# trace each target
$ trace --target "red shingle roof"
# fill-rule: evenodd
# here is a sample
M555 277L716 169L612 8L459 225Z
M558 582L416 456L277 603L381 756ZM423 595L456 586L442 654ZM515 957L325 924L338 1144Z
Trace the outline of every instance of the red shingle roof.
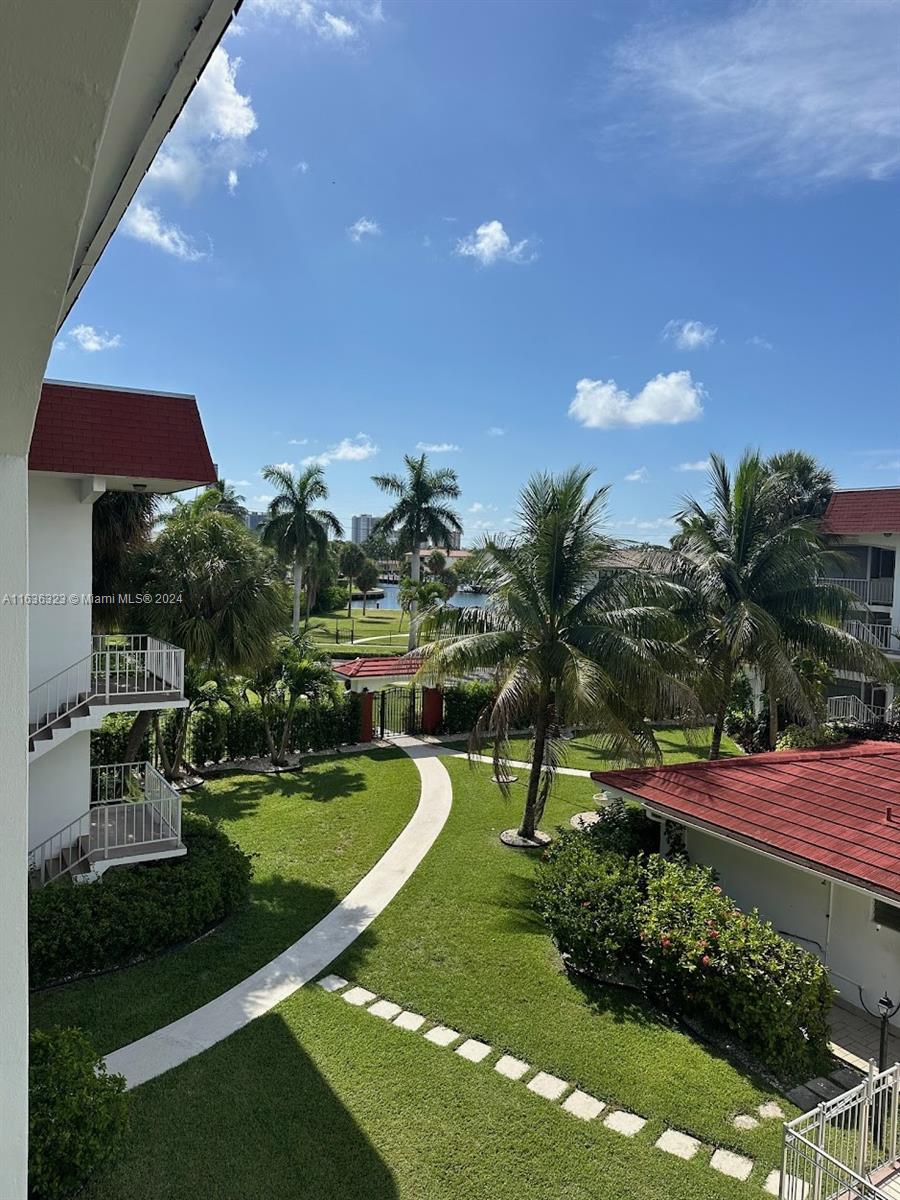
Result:
M30 470L141 479L183 481L185 486L215 482L216 474L194 397L49 381L44 382L30 449L29 466Z
M822 522L823 532L835 534L892 533L900 532L900 487L890 488L852 489L835 492L831 497Z
M860 742L849 746L814 751L776 752L717 761L592 773L591 778L608 787L634 795L667 817L726 835L732 839L900 901L900 743ZM889 806L893 808L891 820L886 819Z
M381 656L377 657L361 658L351 661L333 663L333 671L347 678L396 676L415 674L421 665L421 661L402 657Z

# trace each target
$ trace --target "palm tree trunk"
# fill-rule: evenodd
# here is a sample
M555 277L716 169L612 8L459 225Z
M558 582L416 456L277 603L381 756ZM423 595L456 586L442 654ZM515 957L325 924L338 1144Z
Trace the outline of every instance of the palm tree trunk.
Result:
M303 581L303 568L301 563L295 560L293 568L294 597L292 623L292 631L295 636L299 632L300 620L300 599Z
M416 647L416 631L414 627L414 623L417 610L417 602L414 598L410 603L409 615L408 651L413 651ZM420 581L420 547L416 545L412 548L410 577L414 584Z
M776 749L778 734L778 706L777 697L773 689L768 688L769 714L769 720L768 743L769 749L772 750Z
M304 630L307 630L309 624L312 600L312 588L308 586L307 588L305 612L304 626Z
M348 621L351 617L351 613L353 593L353 578L348 574L348 592L347 613Z
M727 670L723 678L721 698L715 713L709 755L709 760L717 760L720 756L721 744L726 716L730 699L734 674L733 670Z
M534 744L525 809L519 831L521 838L534 839L538 815L538 804L548 724L547 704L542 703L535 723Z

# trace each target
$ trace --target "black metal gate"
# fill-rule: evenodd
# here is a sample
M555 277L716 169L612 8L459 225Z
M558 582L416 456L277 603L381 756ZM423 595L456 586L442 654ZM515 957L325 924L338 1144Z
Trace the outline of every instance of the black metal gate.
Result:
M378 718L379 732L382 739L392 734L403 734L418 735L422 734L422 688L411 685L388 687L378 693Z

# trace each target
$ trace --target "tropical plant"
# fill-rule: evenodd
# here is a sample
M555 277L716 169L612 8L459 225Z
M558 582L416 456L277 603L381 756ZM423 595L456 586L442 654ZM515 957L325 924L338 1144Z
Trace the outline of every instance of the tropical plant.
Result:
M791 482L765 464L757 453L746 452L732 476L723 460L713 453L709 473L711 496L708 508L689 496L676 518L680 528L674 540L675 579L687 587L691 600L681 614L692 623L691 644L704 670L697 683L714 714L710 758L717 758L731 689L740 669L756 670L769 697L769 748L776 747L779 698L792 712L811 722L817 721L815 681L800 667L803 659L824 659L831 667L877 675L885 663L880 653L840 628L854 600L847 590L824 579L834 558L817 533L812 519L791 515Z
M396 499L394 505L377 523L375 533L398 532L400 550L411 553L410 576L414 584L420 581L421 547L425 544L449 544L453 533L461 533L462 527L458 516L448 502L458 499L460 491L456 472L451 468L430 469L426 454L416 457L405 455L406 475L387 474L372 476L376 486ZM410 608L409 649L414 649L416 642L416 599L413 595Z
M496 676L496 689L483 707L470 740L470 750L475 751L486 733L494 738L493 757L498 780L508 773L508 732L529 723L533 728L529 782L519 836L533 843L555 772L565 755L562 727L577 725L591 730L613 755L659 755L646 718L673 712L676 702L690 704L689 692L673 678L672 667L685 665L673 641L677 631L668 607L682 590L646 572L597 570L616 547L602 531L607 489L587 490L592 472L578 466L556 477L543 473L535 475L520 494L517 534L487 541L479 553L489 560L490 600L485 606L459 608L444 606L431 609L423 616L422 670L442 680L487 670Z
M433 549L428 555L425 563L428 573L435 578L440 578L446 569L447 565L447 558L443 551L439 549Z
M376 564L367 557L356 573L356 583L362 594L362 611L365 616L367 605L368 593L377 587L379 582L379 574Z
M347 617L351 617L354 580L366 561L366 557L362 549L359 545L350 542L345 545L341 551L340 558L340 570L347 580Z
M225 480L220 478L206 490L218 493L218 498L215 505L216 510L243 521L246 515L245 497L236 493L236 489Z
M764 466L766 471L781 476L779 492L777 515L785 516L789 519L808 519L817 520L823 516L835 487L834 477L830 470L821 464L810 454L795 449L774 454L766 460Z
M278 766L287 765L290 738L295 711L302 698L315 703L334 690L334 677L327 659L308 637L298 636L293 638L281 637L274 640L270 656L244 683L244 694L251 693L258 698L263 719L267 743L272 764Z
M129 617L125 607L118 604L116 597L131 590L134 556L149 545L157 512L158 498L155 494L118 491L107 491L98 497L92 508L92 590L94 595L107 597L104 603L91 606L94 632L108 632L116 630Z
M305 569L313 546L323 547L327 542L329 533L337 537L342 536L343 530L340 522L331 511L316 506L329 496L322 466L313 463L295 476L287 466L274 465L263 467L262 477L278 490L268 507L266 520L261 533L263 543L275 550L281 560L292 567L294 596L292 622L292 633L299 632L301 596Z

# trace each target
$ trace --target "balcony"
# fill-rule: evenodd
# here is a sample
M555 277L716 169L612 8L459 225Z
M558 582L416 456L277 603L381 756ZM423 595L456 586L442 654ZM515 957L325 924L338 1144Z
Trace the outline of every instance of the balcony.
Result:
M874 706L866 703L855 695L830 696L827 701L827 720L855 724L866 725L887 719L889 710L882 706Z
M867 643L887 653L900 653L900 631L887 624L878 624L856 619L843 622L843 628L859 640Z
M29 875L34 888L65 876L78 880L97 878L111 866L180 856L187 852L181 841L181 797L149 762L134 762L92 768L90 809L29 851Z
M184 651L149 635L94 635L90 653L29 692L29 751L31 758L40 755L56 742L83 728L95 728L106 711L184 705Z
M842 587L851 592L864 604L889 606L893 605L894 585L894 578L877 578L873 579L859 578L844 578L820 577L820 584Z

